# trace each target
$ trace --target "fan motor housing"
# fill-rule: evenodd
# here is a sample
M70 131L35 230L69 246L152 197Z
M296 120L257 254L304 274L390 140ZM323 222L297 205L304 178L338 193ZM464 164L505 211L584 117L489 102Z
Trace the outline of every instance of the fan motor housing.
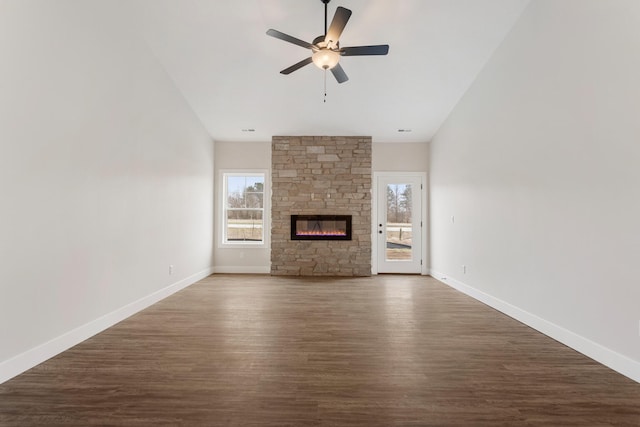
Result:
M312 44L316 46L321 49L327 47L325 41L325 35L320 35L313 40ZM339 49L339 41L335 43L335 46L333 50L335 50Z

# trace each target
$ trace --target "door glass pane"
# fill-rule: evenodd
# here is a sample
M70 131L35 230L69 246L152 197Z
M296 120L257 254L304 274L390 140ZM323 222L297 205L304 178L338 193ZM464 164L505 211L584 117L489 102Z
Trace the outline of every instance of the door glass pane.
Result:
M387 193L386 254L386 260L391 261L412 261L412 193L411 184L387 184Z

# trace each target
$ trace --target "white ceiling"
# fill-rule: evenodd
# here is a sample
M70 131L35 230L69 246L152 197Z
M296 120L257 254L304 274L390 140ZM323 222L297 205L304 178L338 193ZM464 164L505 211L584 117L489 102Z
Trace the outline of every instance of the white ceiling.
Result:
M529 0L332 0L329 5L329 22L338 5L351 9L353 13L340 40L342 46L390 44L388 56L342 57L340 62L350 79L341 85L327 72L327 98L324 104L324 72L311 64L287 76L279 71L309 56L310 50L267 36L264 32L272 28L309 42L324 32L324 5L318 0L139 0L137 19L148 43L191 107L216 141L270 141L273 135L371 135L375 142L428 142L433 136L520 15ZM398 132L408 128L412 132Z

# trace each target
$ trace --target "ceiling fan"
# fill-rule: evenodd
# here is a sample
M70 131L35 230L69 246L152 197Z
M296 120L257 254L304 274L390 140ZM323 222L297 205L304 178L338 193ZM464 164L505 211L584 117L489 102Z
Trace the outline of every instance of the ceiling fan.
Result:
M267 35L271 36L308 49L312 51L311 57L305 59L281 71L280 73L287 75L313 62L320 68L325 70L330 69L339 84L347 81L348 77L339 63L340 57L345 56L386 55L389 49L389 45L381 45L346 47L340 48L339 39L353 11L342 7L338 7L331 23L327 30L327 6L330 0L320 0L324 4L325 12L325 34L315 38L312 43L309 43L273 29L267 30Z

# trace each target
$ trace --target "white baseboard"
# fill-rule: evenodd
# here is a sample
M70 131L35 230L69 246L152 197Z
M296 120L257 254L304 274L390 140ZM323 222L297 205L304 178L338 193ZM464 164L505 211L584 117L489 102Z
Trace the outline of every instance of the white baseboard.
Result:
M425 276L430 276L431 274L431 273L429 268L423 268L420 273L420 275ZM372 276L374 276L378 275L378 273L377 268L372 268Z
M85 324L49 341L0 363L0 384L53 357L112 326L167 297L212 274L214 269L211 267L153 293Z
M463 283L445 274L431 269L431 276L445 284L495 309L556 340L604 365L633 380L640 383L640 362L631 359L584 337L568 330L477 289Z
M213 273L218 274L270 274L271 270L270 266L217 266L213 268Z

